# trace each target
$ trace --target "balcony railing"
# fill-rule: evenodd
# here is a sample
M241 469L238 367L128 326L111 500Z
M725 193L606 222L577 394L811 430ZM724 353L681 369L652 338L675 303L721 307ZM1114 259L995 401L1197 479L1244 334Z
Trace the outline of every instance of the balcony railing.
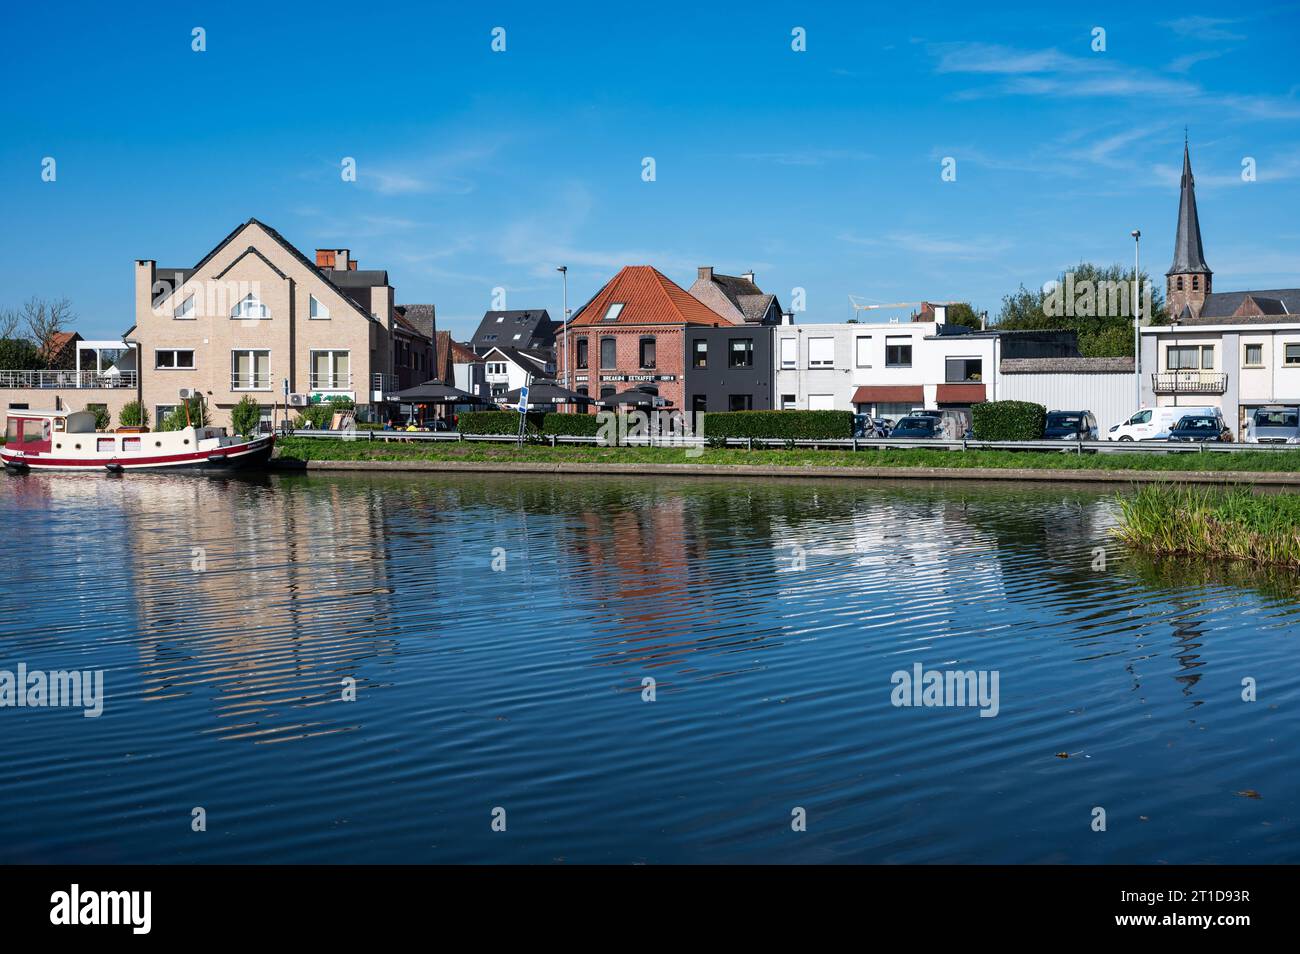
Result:
M345 390L350 391L352 387L352 377L350 373L326 373L322 374L312 373L309 377L309 386L312 391L337 390Z
M1153 390L1155 394L1222 394L1226 389L1227 374L1221 373L1187 370L1152 374Z
M110 373L89 371L37 370L0 370L0 389L22 388L27 389L91 389L136 387L136 371L118 371Z
M232 391L237 390L269 390L271 386L271 375L244 375L232 374L230 387Z

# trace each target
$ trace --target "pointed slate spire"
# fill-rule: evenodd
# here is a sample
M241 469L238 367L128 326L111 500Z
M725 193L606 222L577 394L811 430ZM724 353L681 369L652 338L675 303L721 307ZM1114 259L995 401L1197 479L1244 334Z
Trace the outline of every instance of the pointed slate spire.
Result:
M1194 188L1194 179L1190 163L1189 148L1185 138L1183 173L1182 171L1178 221L1175 242L1173 263L1166 275L1193 273L1211 274L1204 258Z

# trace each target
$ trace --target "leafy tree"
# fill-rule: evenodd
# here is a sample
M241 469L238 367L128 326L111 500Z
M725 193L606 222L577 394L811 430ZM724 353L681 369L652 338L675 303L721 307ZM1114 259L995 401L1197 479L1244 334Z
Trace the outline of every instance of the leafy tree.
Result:
M201 396L195 396L181 403L159 423L159 430L166 431L172 431L181 430L188 426L201 427L209 423L206 406ZM188 418L186 411L187 404L189 409Z
M147 427L149 423L149 415L147 410L139 401L131 401L124 405L119 415L119 425L126 427Z
M1078 333L1081 353L1090 356L1131 356L1133 352L1132 315L1132 270L1119 264L1100 266L1090 263L1082 263L1061 273L1054 286L1044 290L1030 290L1021 285L1017 291L1004 297L996 326L1004 330L1073 330ZM1169 324L1162 286L1143 271L1141 275L1142 287L1151 282L1149 314L1145 291L1143 297L1144 323Z
M946 315L946 323L964 326L977 330L981 329L981 319L969 303L958 303L947 306Z
M0 370L42 370L45 366L45 362L38 349L32 342L24 338L6 337L0 339Z
M255 399L250 395L244 395L231 411L232 426L236 434L246 437L250 437L256 432L261 420L261 408Z

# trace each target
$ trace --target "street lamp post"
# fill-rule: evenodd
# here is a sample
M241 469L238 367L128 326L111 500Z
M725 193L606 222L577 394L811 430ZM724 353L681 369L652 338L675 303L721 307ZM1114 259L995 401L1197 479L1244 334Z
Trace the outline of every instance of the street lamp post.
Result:
M1141 233L1138 228L1130 232L1135 241L1135 265L1133 289L1134 339L1134 357L1135 391L1136 401L1135 410L1140 409L1142 405L1141 391L1140 344L1140 305L1141 301L1140 276L1140 239Z
M556 269L562 274L563 290L562 339L563 362L562 367L563 386L567 389L569 385L569 357L567 347L567 328L568 318L567 295L567 266L560 266Z

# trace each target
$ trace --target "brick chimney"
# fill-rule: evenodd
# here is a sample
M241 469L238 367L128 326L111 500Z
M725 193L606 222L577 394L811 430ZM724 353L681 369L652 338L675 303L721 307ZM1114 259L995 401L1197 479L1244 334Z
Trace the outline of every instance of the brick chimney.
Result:
M697 269L697 276L699 280L712 281L714 269L711 265L707 267L702 266Z
M355 270L356 266L350 259L350 249L316 249L316 264L318 268L338 270Z

